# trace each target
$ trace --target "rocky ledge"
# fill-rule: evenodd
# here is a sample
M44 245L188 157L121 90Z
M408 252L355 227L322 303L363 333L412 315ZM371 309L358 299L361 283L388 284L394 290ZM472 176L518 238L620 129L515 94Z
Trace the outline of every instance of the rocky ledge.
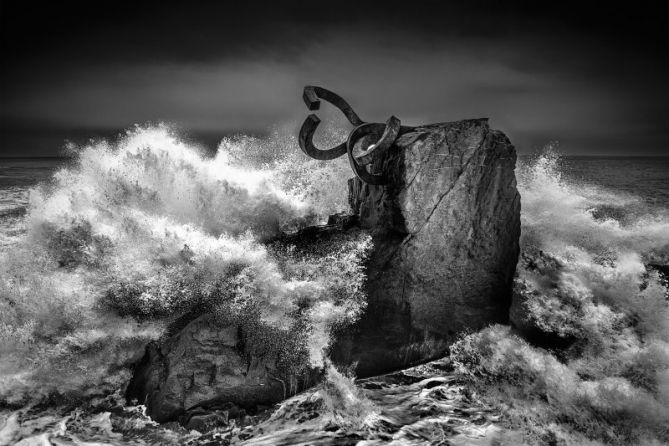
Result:
M514 173L516 158L515 149L503 133L490 129L486 118L416 127L412 132L402 135L374 165L391 179L386 186L367 185L356 178L348 181L352 215L333 216L327 226L308 228L296 234L283 236L272 243L305 249L343 234L362 231L372 235L373 249L366 264L368 307L361 319L353 326L334 334L330 355L335 364L349 366L361 377L387 372L443 355L456 335L464 329L477 330L491 323L508 321L514 273L519 254L520 202ZM240 327L211 322L211 315L204 314L196 317L164 341L150 345L128 388L128 396L146 403L151 416L158 421L180 420L186 425L203 411L226 408L234 412L274 403L317 382L320 375L318 370L296 376L287 376L280 369L277 356L247 349Z

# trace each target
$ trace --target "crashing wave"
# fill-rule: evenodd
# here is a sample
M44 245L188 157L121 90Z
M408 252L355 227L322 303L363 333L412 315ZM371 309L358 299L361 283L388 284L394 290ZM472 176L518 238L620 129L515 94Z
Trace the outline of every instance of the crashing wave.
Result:
M508 426L524 428L528 444L556 443L583 444L596 440L609 444L658 444L669 441L669 331L669 306L660 275L647 265L653 262L667 264L669 252L669 221L667 210L648 208L641 198L574 181L562 175L559 156L549 150L534 160L520 165L518 174L522 205L521 259L516 280L512 319L521 333L529 335L530 343L507 326L494 326L464 337L451 348L452 355L459 371L486 394L489 401L504 401ZM607 215L601 209L623 209Z
M351 379L330 367L323 355L332 325L355 319L364 307L361 264L370 240L346 240L332 258L293 259L290 252L275 252L264 243L282 231L291 231L347 208L345 180L349 175L345 161L324 163L303 158L294 140L277 132L268 138L233 137L223 141L214 157L185 142L165 126L134 129L116 143L100 142L80 149L76 163L59 171L50 184L33 189L25 220L26 232L0 259L0 398L5 405L53 401L58 395L87 400L98 394L112 394L128 382L130 365L138 359L148 341L162 336L169 325L202 303L214 303L221 312L243 314L253 308L264 323L279 330L306 322L299 347L314 365L327 366L327 384L289 400L262 426L279 426L280 430L249 439L274 444L277 439L368 438L411 444L441 435L445 441L466 430L469 444L477 424L499 444L661 444L669 439L669 310L661 275L648 265L669 264L669 210L650 206L642 198L564 176L557 153L549 151L517 167L518 185L522 198L522 253L515 290L516 328L497 325L462 337L451 349L455 373L445 367L408 383L398 384L390 374L382 385L373 380L356 389ZM200 435L153 426L136 406L98 414L54 413L47 425L30 428L32 421L47 419L26 409L7 414L0 438L16 438L21 429L56 437L66 425L69 432L81 425L115 442L110 426L127 433L133 422L161 437L193 442ZM345 269L346 284L337 277ZM520 337L531 332L542 337Z
M115 143L101 141L79 149L75 162L57 172L51 182L33 189L25 221L27 234L0 257L0 349L3 359L0 371L0 399L7 405L43 401L56 395L79 398L120 388L129 378L129 365L136 361L148 341L164 335L166 327L183 315L203 307L228 317L259 318L257 322L284 332L302 326L300 333L290 333L313 365L322 366L331 326L355 319L365 304L360 285L363 276L359 266L370 244L364 236L339 246L338 272L307 275L298 258L290 269L291 258L279 258L263 243L283 232L304 226L340 209L341 203L333 198L331 186L322 178L346 171L332 162L329 167L306 159L295 150L296 142L280 138L278 133L266 140L241 137L224 141L215 156L208 156L164 126L133 129ZM348 268L351 272L346 291L330 276ZM298 188L291 179L303 178ZM269 146L282 149L267 153ZM286 160L286 152L297 154Z

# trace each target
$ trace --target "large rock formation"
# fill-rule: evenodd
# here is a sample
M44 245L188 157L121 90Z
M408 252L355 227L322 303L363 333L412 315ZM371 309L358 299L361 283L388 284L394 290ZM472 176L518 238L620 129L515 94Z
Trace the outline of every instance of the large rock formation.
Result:
M368 310L359 322L336 335L337 340L331 350L331 358L338 364L354 365L359 377L380 373L443 354L455 335L464 329L479 329L490 323L507 321L511 302L512 280L519 253L520 203L514 172L516 157L514 148L501 132L490 129L485 118L418 127L398 138L392 147L375 162L374 169L383 169L391 181L387 186L372 186L355 179L349 181L349 197L354 216L332 220L331 226L310 229L284 239L285 243L309 244L312 238L327 238L332 234L350 231L367 231L373 236L374 246L367 265ZM276 374L276 358L248 355L238 347L237 327L211 326L206 316L201 316L161 345L152 345L136 372L128 394L148 403L150 415L159 420L175 419L183 412L215 401L218 405L228 402L243 406L279 401L286 393L285 377ZM291 387L294 391L312 383L314 379L302 379Z
M517 191L514 172L516 157L514 148L502 133L490 129L485 118L421 127L400 137L377 166L391 176L389 186L366 185L357 178L349 181L349 199L354 212L359 215L361 227L372 231L375 247L368 266L368 310L353 332L342 338L332 353L338 362L357 362L357 373L362 376L384 372L416 361L443 354L449 341L462 329L478 329L494 322L506 322L511 301L512 280L519 253L520 217L520 197Z

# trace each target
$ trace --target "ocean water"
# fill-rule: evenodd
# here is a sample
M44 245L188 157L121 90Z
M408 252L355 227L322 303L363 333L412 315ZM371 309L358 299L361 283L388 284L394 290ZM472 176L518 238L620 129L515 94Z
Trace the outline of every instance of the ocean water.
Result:
M0 444L473 444L663 444L669 441L669 324L666 279L656 266L669 265L669 158L563 157L551 149L520 159L516 171L522 206L522 251L525 259L541 254L541 267L521 261L516 287L523 293L528 322L547 333L572 342L567 350L555 351L531 344L503 325L465 335L454 347L451 357L381 377L356 381L330 366L324 353L332 325L350 323L365 309L360 266L370 242L365 239L347 240L338 250L336 270L300 271L301 281L286 276L261 241L277 233L322 221L330 214L346 209L346 179L351 175L345 160L320 162L302 157L293 136L277 133L263 139L241 136L223 140L214 156L184 141L166 126L130 129L123 139L82 146L71 159L0 159ZM250 306L258 310L261 324L297 331L294 318L297 299L310 301L300 316L310 329L293 334L308 363L327 369L326 383L286 401L275 409L247 416L210 432L187 431L176 424L158 426L144 415L144 408L121 398L130 375L129 366L140 357L147 342L159 338L171 321L204 294L220 301L221 310L240 315ZM220 280L235 286L236 294L224 297L207 294ZM305 267L295 258L294 270ZM122 294L131 287L142 292ZM325 138L342 139L334 132Z
M22 223L28 204L31 188L40 183L48 181L58 168L66 164L67 160L63 158L0 158L0 246L10 243L12 239L22 234L26 230Z

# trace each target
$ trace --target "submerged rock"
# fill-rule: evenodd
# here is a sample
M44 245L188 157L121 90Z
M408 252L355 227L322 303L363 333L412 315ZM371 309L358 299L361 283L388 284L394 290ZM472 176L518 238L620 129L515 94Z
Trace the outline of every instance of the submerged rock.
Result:
M391 180L387 186L372 186L355 179L349 181L349 199L354 215L332 217L327 226L308 228L296 234L282 237L272 243L303 249L339 234L362 230L372 235L374 246L366 264L368 305L367 311L355 325L336 332L330 355L336 364L353 366L357 375L361 377L392 371L413 363L429 360L445 353L448 345L461 330L479 329L489 324L508 321L513 277L519 253L520 203L514 172L516 156L513 146L501 132L490 129L485 118L418 127L400 137L374 166L384 170ZM210 315L202 315L162 343L149 346L145 357L137 367L127 395L147 404L150 416L159 421L194 419L187 414L199 408L218 409L221 404L232 403L245 408L277 402L287 396L286 377L277 367L278 356L251 354L240 347L239 326L232 324L227 326L212 322ZM288 395L313 384L318 373L291 381Z

